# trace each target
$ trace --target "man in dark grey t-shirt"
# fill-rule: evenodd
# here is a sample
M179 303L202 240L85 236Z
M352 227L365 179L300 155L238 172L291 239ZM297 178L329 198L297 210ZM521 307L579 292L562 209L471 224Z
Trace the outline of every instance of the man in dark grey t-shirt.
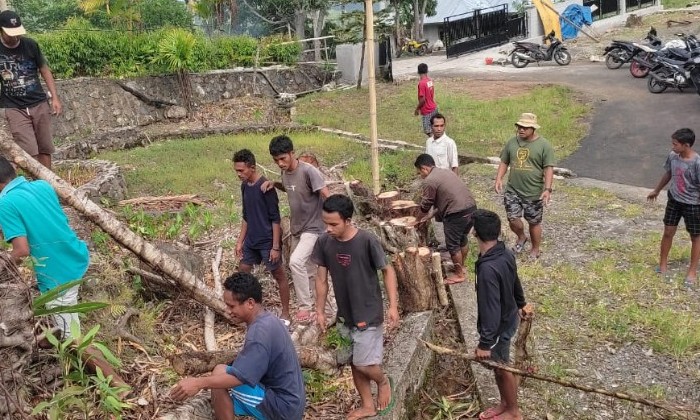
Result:
M309 259L319 235L323 232L324 226L321 217L322 202L330 194L321 175L317 168L305 162L301 162L295 155L293 143L289 137L282 135L272 139L269 146L270 153L276 163L282 171L282 182L273 183L275 187L287 193L290 209L292 249L289 264L296 296L298 311L295 316L295 322L307 322L313 319L313 300L311 295L316 272L316 265ZM335 305L329 301L325 306L325 310L331 321L335 316ZM272 183L266 183L262 185L264 190L271 188Z
M354 211L353 202L346 196L337 194L329 197L323 204L323 220L326 226L326 233L319 238L313 250L312 259L319 267L316 281L317 321L322 329L326 328L325 315L321 309L328 293L328 273L331 277L338 306L338 316L342 317L352 343L352 372L355 385L362 401L361 407L349 413L347 419L355 419L388 414L394 403L391 382L382 369L383 351L383 304L377 271L381 269L389 301L389 328L396 326L399 320L397 282L393 267L387 263L383 248L375 235L354 226L351 220ZM377 384L378 392L376 406L370 388L372 380Z

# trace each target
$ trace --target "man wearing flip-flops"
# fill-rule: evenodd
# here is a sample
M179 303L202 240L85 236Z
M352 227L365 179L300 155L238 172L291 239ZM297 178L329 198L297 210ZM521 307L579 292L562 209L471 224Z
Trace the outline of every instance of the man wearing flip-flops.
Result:
M541 127L537 123L537 115L530 113L523 113L515 124L517 134L507 142L500 155L501 162L498 169L495 181L495 189L498 194L503 193L503 178L510 167L510 173L504 195L504 203L510 228L517 236L517 241L512 250L516 253L522 252L528 240L521 217L528 223L531 243L530 259L540 258L542 235L542 222L544 206L548 205L551 197L555 162L554 150L547 140L535 132Z

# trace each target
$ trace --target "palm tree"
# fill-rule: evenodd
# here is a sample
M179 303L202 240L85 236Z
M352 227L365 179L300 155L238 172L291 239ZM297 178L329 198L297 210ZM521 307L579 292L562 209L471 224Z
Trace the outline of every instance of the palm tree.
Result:
M79 7L88 15L94 14L103 11L108 15L114 24L125 27L129 30L133 29L134 23L140 22L141 18L137 7L141 0L79 0Z

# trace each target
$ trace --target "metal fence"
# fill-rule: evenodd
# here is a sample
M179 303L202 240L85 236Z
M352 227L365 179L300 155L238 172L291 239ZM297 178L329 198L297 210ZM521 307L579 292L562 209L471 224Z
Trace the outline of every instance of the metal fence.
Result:
M515 38L525 37L527 33L525 14L509 14L507 4L497 6L476 10L466 13L448 17L444 19L444 30L447 56L448 58L471 52L504 44Z

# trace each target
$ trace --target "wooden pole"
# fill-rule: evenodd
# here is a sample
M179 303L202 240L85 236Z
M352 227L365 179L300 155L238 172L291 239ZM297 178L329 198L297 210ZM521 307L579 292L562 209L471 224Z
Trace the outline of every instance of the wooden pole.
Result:
M573 382L526 371L502 364L489 360L477 360L473 354L467 354L451 349L435 345L418 338L417 340L421 342L434 352L439 354L455 356L470 362L476 362L493 369L500 369L518 375L575 389L586 392L599 394L668 411L674 413L681 411L691 413L700 414L700 408L693 406L687 406L671 403L664 401L657 401L621 392L616 392L584 385L577 384Z
M598 43L602 42L600 40L585 32L583 28L575 23L565 16L564 16L551 6L545 2L542 2L542 4L551 10L555 12L558 16L566 21L578 29L585 35L589 38Z
M370 118L370 130L371 156L373 187L373 191L375 195L380 193L381 188L380 184L379 167L379 152L377 126L376 93L376 88L374 44L374 29L373 6L372 0L365 0L366 28L366 43L368 74L369 102Z

